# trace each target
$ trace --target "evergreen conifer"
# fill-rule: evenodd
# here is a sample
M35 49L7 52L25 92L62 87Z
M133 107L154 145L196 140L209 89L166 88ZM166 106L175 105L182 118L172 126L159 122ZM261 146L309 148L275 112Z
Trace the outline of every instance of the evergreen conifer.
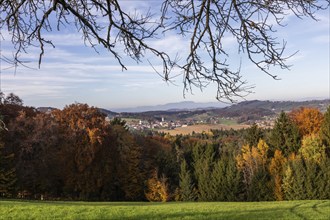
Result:
M179 181L180 193L182 201L195 201L196 199L196 192L194 186L194 185L191 174L185 159L181 162L179 177Z

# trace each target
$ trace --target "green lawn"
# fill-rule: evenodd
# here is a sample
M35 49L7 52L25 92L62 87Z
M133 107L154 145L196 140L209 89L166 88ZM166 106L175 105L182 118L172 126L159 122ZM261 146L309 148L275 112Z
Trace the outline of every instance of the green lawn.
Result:
M127 202L56 202L34 201L22 201L0 200L0 219L291 219L326 219L330 219L330 200L300 201L268 202L211 202L181 203L173 202L167 203Z
M238 124L236 120L232 119L221 119L223 118L219 119L219 124L230 125L237 125Z

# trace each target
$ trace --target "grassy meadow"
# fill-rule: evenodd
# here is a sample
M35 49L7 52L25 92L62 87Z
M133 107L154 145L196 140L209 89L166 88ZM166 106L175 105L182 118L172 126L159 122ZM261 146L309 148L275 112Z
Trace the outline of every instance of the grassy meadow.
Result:
M291 219L289 220L298 219L330 219L330 200L316 200L272 202L194 202L187 203L183 202L156 203L142 202L70 202L26 201L0 200L0 219Z
M234 130L251 127L249 125L237 124L232 123L234 124L227 123L229 124L201 124L193 125L185 127L179 127L172 130L164 129L160 129L159 131L161 132L168 133L173 136L182 134L183 135L193 134L191 133L193 132L197 133L210 132L211 129L223 130L227 130L234 129Z

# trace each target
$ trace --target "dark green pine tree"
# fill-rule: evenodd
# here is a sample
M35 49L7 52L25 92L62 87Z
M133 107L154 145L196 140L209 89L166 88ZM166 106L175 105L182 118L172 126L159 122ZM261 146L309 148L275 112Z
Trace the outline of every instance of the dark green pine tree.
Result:
M225 200L226 188L227 187L226 184L225 180L226 174L226 167L224 161L224 160L219 159L215 164L210 181L211 181L212 186L211 190L213 190L210 192L213 197L214 200L217 201L223 201Z
M226 157L224 158L223 158L225 165L226 163L225 174L224 190L225 194L225 201L240 201L241 199L242 191L243 187L242 184L242 180L243 176L241 175L242 173L238 170L236 165L236 161L234 157Z
M330 157L330 105L327 109L327 110L324 115L324 119L321 125L320 132L320 136L323 144L325 145L326 151L327 156Z
M179 177L180 196L183 202L184 201L195 201L197 197L197 196L192 178L191 174L185 159L181 162Z
M307 199L311 200L320 199L329 199L330 195L329 189L330 187L330 180L329 159L325 158L319 163L315 161L311 160L304 160L303 158L296 161L294 165L295 176L295 180L293 186L295 197L295 199Z
M283 180L283 186L285 197L285 199L290 200L318 199L330 199L330 194L329 190L330 186L330 171L329 169L330 163L329 159L322 160L319 164L314 161L306 161L302 158L298 158L290 162L285 172Z
M328 157L321 161L321 162L319 165L319 171L317 177L316 181L315 179L316 196L318 196L314 199L330 199L330 168L329 170L330 164L330 158Z
M210 144L197 144L193 149L193 164L194 172L197 183L196 183L198 191L198 200L201 201L210 201L214 200L214 198L212 194L212 189L213 185L211 181L212 169L213 171L215 153L214 146Z
M261 168L259 168L253 176L252 179L250 187L247 193L247 200L250 201L265 201L274 200L273 196L272 195L272 190L270 186L270 180L269 173L265 170Z
M285 187L285 195L286 199L293 200L302 200L307 199L306 178L306 168L303 159L299 158L291 162L292 176L291 183ZM284 182L286 182L286 176ZM289 191L288 189L289 186Z
M320 175L319 177L320 171L320 169L318 165L315 161L309 160L310 161L305 161L306 171L305 190L306 188L306 199L317 199L318 197L318 192L317 185L320 180Z
M246 131L244 135L244 139L247 145L252 146L257 146L259 140L263 138L263 134L262 130L258 127L258 125L254 123L250 128L246 129Z
M14 188L14 187L16 180L15 168L11 167L11 163L10 163L13 157L13 154L8 155L4 155L3 151L4 147L4 145L2 141L2 131L0 127L0 196L2 197L6 197L10 196Z
M290 119L287 114L282 111L276 121L273 130L272 130L270 135L269 142L271 149L272 153L273 152L277 149L281 150L282 151L284 155L288 156L290 153L294 152L296 153L301 145L301 139L298 128L297 127Z
M222 155L222 157L216 162L213 170L211 179L212 185L212 190L211 192L215 201L236 201L240 200L241 188L242 190L241 183L241 177L240 173L237 169L235 161L235 158L226 155Z

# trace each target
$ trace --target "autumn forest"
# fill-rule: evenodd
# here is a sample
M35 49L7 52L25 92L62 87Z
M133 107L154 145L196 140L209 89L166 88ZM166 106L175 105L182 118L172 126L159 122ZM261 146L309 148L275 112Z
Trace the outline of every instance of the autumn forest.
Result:
M69 105L61 110L54 110L49 113L38 112L35 108L24 106L22 100L14 94L1 94L0 99L0 197L51 200L121 201L263 201L313 199L330 199L330 107L323 113L314 108L301 108L279 114L272 129L264 129L254 125L247 129L235 130L213 130L199 134L171 136L165 133L145 132L131 132L123 120L116 118L109 121L97 108L77 103Z

